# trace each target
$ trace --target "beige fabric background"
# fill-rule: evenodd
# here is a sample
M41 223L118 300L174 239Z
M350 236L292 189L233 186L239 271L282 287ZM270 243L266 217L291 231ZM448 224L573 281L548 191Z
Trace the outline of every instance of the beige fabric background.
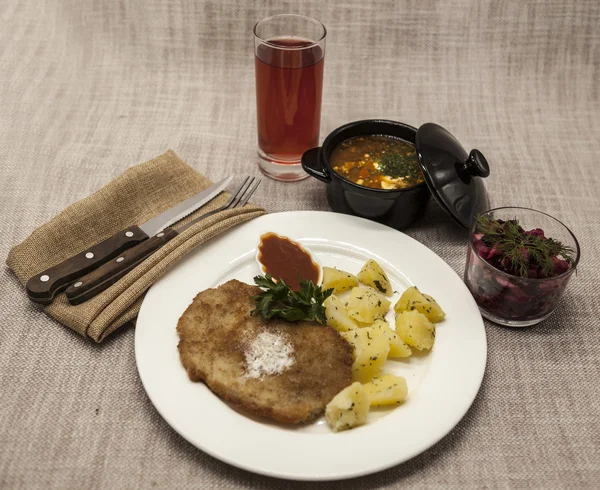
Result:
M0 225L3 232L0 253L4 259L10 247L68 205L92 193L128 168L172 148L186 161L215 180L231 172L256 174L254 90L251 31L254 22L269 13L296 12L318 17L329 27L322 125L323 137L338 125L358 118L387 117L416 125L433 120L448 128L469 148L478 147L493 166L488 185L493 205L524 205L543 210L569 223L584 249L581 266L556 314L545 323L519 332L486 323L489 346L488 368L480 393L464 420L438 444L409 462L378 474L338 484L301 485L257 476L221 463L189 445L163 422L146 397L136 371L133 347L134 329L125 329L98 346L59 325L28 301L16 278L3 266L0 273L0 488L210 488L352 488L525 489L597 488L600 477L600 332L599 328L600 236L600 5L596 0L397 1L367 2L359 0L295 2L52 0L1 0L0 5ZM436 252L460 274L464 265L465 236L432 202L425 218L407 232ZM313 180L287 185L269 181L258 189L255 200L271 212L301 209L327 209L323 185Z

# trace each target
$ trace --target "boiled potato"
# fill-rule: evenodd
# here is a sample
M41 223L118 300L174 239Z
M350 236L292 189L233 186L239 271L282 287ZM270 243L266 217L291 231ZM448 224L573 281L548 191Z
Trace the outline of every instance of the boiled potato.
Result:
M339 332L344 332L358 328L357 324L354 321L348 314L344 305L339 298L332 294L324 301L326 319L326 323Z
M388 405L399 404L405 399L408 393L408 389L406 381L403 377L390 374L384 374L374 378L370 382L363 385L365 391L372 407Z
M370 328L373 324L375 322L369 322L367 323L356 321L357 326L358 324L359 329ZM376 320L380 318L381 317L377 317Z
M417 310L404 311L396 315L396 331L401 340L406 344L421 350L427 350L432 348L435 338L435 325L430 322L428 318Z
M372 326L374 322L374 321L365 322L357 321L355 319L355 321L359 328L367 328ZM381 318L380 316L376 317L375 321Z
M391 303L381 294L374 289L368 286L359 286L352 289L350 296L346 305L349 316L358 322L367 323L371 323L385 315Z
M390 296L394 293L390 282L386 274L378 263L374 259L369 259L364 265L357 276L358 280L364 284L372 287L387 296Z
M390 347L390 343L386 335L378 335L361 350L357 352L352 368L353 372L353 380L358 381L362 383L366 383L379 374L387 358Z
M390 349L388 355L389 358L402 358L412 356L412 349L402 341L395 331L391 329L387 321L383 319L378 319L373 324L371 328L374 332L370 334L373 338L379 334L382 334L387 336L390 343ZM363 328L358 331L364 330Z
M352 345L354 349L354 360L360 352L369 347L374 338L382 334L381 330L368 327L364 328L361 328L345 332L340 332L340 335Z
M404 292L394 307L394 310L398 313L406 311L416 310L423 314L432 322L439 322L445 318L445 313L437 302L429 295L421 293L416 286L412 286L405 291Z
M336 395L326 406L325 417L332 430L337 432L355 427L366 422L370 406L370 401L361 383L355 382Z
M329 267L323 267L323 277L321 287L324 291L333 287L335 293L339 293L353 288L354 287L358 286L358 281L357 277L347 272Z

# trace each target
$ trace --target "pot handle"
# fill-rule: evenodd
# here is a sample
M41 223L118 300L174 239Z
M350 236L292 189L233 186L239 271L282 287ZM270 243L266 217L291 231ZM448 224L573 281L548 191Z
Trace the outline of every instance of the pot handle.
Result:
M316 147L306 151L302 156L301 160L302 168L310 175L323 182L328 183L331 181L331 177L328 171L322 166L320 156L321 147Z

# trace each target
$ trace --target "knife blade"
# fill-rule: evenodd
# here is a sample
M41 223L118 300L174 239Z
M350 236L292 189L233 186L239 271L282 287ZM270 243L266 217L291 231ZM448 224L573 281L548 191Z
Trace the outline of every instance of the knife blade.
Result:
M43 304L51 303L57 293L63 290L74 280L85 275L109 261L124 251L144 241L184 218L211 200L223 191L234 177L230 176L185 200L155 217L139 225L134 225L127 228L91 247L37 274L28 280L26 287L27 294L32 301Z

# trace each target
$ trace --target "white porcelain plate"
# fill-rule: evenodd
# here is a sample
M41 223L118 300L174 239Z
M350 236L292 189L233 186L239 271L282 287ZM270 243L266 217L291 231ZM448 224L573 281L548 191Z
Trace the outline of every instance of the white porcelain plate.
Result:
M476 304L460 278L446 263L424 245L393 229L364 219L326 212L286 212L266 215L239 226L200 247L182 261L151 288L145 298L138 318L135 337L135 352L140 378L150 399L160 414L181 436L200 449L225 462L253 472L276 477L301 480L330 480L354 477L380 471L412 458L430 447L447 434L462 418L472 403L480 387L486 364L486 340L483 322ZM437 299L447 314L446 320L437 326L436 341L431 353L386 362L385 371L404 376L408 382L409 392L406 402L392 410L372 410L367 425L334 434L323 420L301 427L285 426L267 422L245 415L222 401L203 384L189 381L178 355L176 325L178 319L198 292L234 278L250 283L259 272L255 257L259 235L267 231L272 231L299 241L312 252L323 266L333 266L356 274L368 257L376 259L387 272L396 292L394 302L403 290L413 284Z

